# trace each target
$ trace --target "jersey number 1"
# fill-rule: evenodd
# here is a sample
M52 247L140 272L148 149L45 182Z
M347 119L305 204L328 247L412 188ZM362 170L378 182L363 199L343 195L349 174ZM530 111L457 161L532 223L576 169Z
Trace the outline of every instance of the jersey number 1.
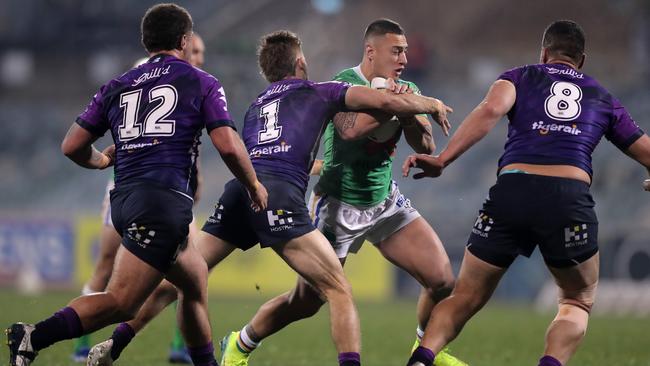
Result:
M128 92L120 95L120 107L124 108L123 120L119 130L119 137L121 141L125 141L134 139L140 136L170 136L174 135L175 129L175 120L165 120L174 110L176 106L178 98L177 90L171 85L167 84L155 87L149 91L149 103L159 102L146 116L142 125L137 123L142 89Z
M279 109L280 100L276 100L268 104L267 104L260 108L260 118L263 118L264 122L263 128L258 133L258 143L266 143L274 141L280 138L282 131L282 126L278 126L278 120L277 120Z

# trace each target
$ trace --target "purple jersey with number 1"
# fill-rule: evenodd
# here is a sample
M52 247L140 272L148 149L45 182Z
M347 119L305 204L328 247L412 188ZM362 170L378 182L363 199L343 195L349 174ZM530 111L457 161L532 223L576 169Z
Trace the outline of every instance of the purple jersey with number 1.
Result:
M102 136L109 128L116 146L115 177L116 188L123 184L141 181L149 181L192 197L196 188L196 162L202 129L206 128L208 132L215 128L226 126L235 127L227 109L227 104L224 91L218 80L211 75L174 56L161 54L151 57L148 62L129 71L101 87L86 109L76 120L79 125L97 136Z
M280 176L304 189L307 187L310 169L316 156L320 138L327 122L338 112L345 109L345 97L349 84L335 81L317 83L300 79L287 79L270 84L266 90L262 92L249 108L246 114L243 130L243 139L256 172Z
M624 151L643 134L638 125L634 122L620 102L616 99L594 79L563 64L538 64L516 68L505 72L499 78L513 83L516 89L516 102L508 114L509 121L508 136L504 153L499 161L499 168L512 163L524 163L550 165L571 165L582 169L592 176L591 155L603 135L620 149Z

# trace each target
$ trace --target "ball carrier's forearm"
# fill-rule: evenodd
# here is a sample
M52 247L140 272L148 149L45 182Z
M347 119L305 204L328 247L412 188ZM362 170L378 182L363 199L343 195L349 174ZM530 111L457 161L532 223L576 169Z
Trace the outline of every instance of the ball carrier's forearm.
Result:
M400 117L399 121L404 133L405 138L407 142L413 149L417 153L432 154L435 150L436 146L432 134L432 128L431 124L425 116L409 116L407 117Z

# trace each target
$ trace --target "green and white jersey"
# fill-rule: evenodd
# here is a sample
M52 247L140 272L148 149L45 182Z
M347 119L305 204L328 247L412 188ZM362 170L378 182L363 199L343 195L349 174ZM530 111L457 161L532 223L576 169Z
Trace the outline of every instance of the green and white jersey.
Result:
M402 131L397 120L384 123L365 138L352 141L344 141L338 134L334 125L330 120L323 135L324 147L324 162L320 179L318 184L324 193L348 204L359 206L366 206L375 205L386 199L390 192L392 177L392 167L396 146ZM335 76L334 80L347 82L354 85L370 86L370 83L361 72L359 65L342 71ZM407 83L414 92L419 93L417 86L410 82L398 80L402 83Z

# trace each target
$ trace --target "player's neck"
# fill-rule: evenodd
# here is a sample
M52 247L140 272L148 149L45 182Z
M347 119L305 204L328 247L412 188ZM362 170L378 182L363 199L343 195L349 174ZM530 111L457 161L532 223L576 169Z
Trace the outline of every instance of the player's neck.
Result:
M362 74L366 79L367 80L371 80L375 77L380 76L378 75L374 75L371 64L368 60L364 58L361 63L360 66L360 70Z
M559 59L550 59L546 61L546 64L560 64L571 67L572 68L576 70L578 69L577 66L572 63L571 62Z
M163 51L158 51L150 53L149 57L152 57L156 55L169 55L183 60L183 52L179 50L161 50Z

